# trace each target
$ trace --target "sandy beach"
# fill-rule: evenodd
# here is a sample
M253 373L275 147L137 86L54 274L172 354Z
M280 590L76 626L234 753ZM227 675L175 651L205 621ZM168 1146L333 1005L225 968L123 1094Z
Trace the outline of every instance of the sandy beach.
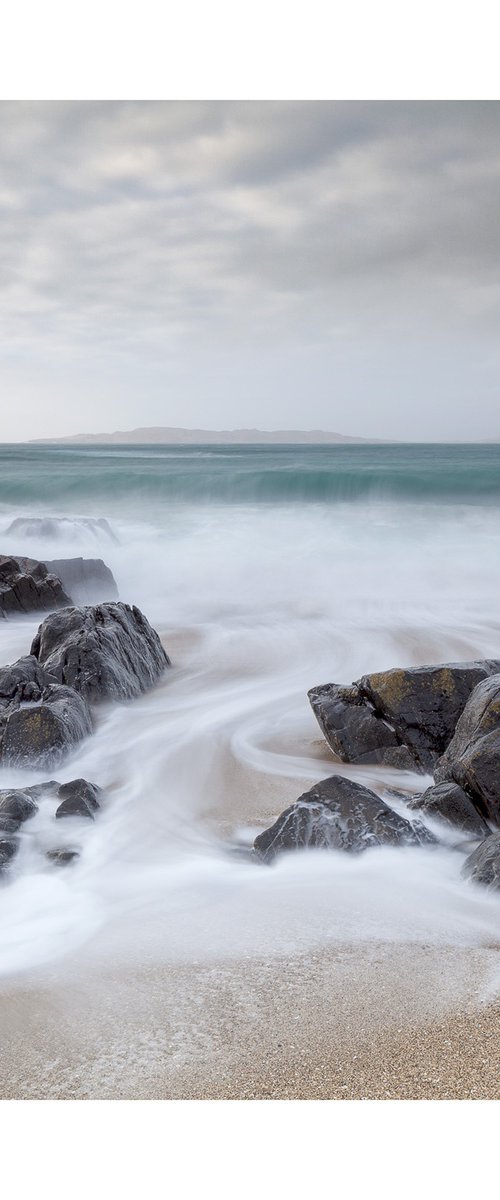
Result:
M0 997L1 1047L0 1094L3 1099L252 1099L498 1099L500 1074L500 1005L487 1003L499 959L498 947L464 952L440 947L375 945L339 948L305 958L206 963L192 966L151 967L140 972L90 968L82 961L37 980L3 988Z

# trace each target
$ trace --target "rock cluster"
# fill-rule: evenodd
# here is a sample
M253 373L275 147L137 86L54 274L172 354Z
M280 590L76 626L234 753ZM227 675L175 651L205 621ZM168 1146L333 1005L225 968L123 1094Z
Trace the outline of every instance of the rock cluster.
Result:
M413 772L434 773L434 784L407 804L409 819L402 817L372 791L338 774L313 787L282 813L272 827L259 834L253 846L256 857L270 863L281 851L320 847L358 852L376 844L421 844L434 838L412 813L435 822L434 828L454 830L480 842L464 865L464 877L500 889L500 823L500 660L486 660L388 671L364 676L352 685L325 684L309 691L311 705L329 746L340 761L359 764L382 764Z
M93 820L96 812L99 808L103 793L101 788L83 779L76 779L62 785L53 780L23 788L0 790L0 874L16 855L19 847L18 831L25 822L37 814L40 799L49 796L59 802L55 814L56 819L72 816L82 816ZM47 852L47 858L59 865L64 865L78 857L78 850L62 847L57 847Z
M0 555L0 617L12 613L23 613L60 608L71 603L71 599L64 589L60 578L51 572L46 564L32 560L26 560Z

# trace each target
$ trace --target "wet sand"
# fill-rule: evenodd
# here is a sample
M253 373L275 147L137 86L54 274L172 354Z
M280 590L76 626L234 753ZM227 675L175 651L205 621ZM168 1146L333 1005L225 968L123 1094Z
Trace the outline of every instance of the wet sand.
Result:
M500 953L497 947L472 950L380 944L338 947L304 957L143 967L126 971L82 962L0 990L1 1053L0 1058L0 1097L8 1099L498 1099L500 1090L500 1004L487 1004L489 979L498 971Z

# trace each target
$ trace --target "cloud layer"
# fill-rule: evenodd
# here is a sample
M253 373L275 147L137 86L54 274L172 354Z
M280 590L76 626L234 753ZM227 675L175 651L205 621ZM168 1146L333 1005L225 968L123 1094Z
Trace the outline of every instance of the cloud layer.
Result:
M0 370L6 438L145 424L317 426L373 436L482 437L500 435L497 332L500 302L500 104L443 102L15 103L0 103L0 324L3 350Z

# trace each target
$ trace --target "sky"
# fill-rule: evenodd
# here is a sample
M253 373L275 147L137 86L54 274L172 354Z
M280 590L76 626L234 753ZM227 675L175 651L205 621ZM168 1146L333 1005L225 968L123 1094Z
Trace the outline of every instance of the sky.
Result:
M237 101L0 102L0 441L161 425L209 428L322 429L358 436L426 441L500 439L500 102Z

